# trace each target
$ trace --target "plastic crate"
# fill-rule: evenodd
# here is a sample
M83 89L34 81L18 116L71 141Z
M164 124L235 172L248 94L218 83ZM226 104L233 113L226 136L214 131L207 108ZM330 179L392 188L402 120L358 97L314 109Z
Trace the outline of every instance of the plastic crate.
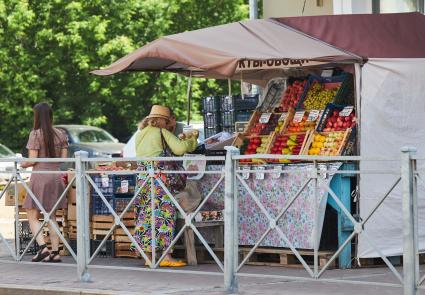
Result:
M91 177L99 189L105 197L108 196L112 196L114 192L113 185L113 175L108 174L110 175L93 174ZM104 178L108 178L108 186L103 186L103 184L104 184L102 180ZM96 190L92 187L91 190L92 190L92 194L93 196L97 196L99 195Z
M127 197L131 197L134 195L136 187L136 175L134 174L128 175L113 175L112 178L113 189L113 193L116 198L122 197L126 198ZM128 183L128 188L127 192L123 192L122 187L123 181L129 182Z
M220 101L221 111L244 111L255 110L258 104L259 100L259 95L246 95L242 96L240 95L236 95L234 96L225 96L221 97Z
M20 246L19 253L22 254L26 247L27 247L33 236L30 229L29 222L28 220L24 220L22 221L18 221L19 235L19 240ZM39 249L39 247L36 241L34 241L32 245L27 250L26 254L31 255L36 255Z
M305 109L304 102L310 89L314 82L318 82L321 84L339 84L339 88L336 94L331 103L338 104L354 104L354 86L353 75L349 73L342 73L341 75L329 77L323 77L315 75L310 75L310 76L305 87L301 98L296 108L298 110Z
M116 213L119 213L123 211L131 199L132 198L127 198L111 196L105 196L106 199ZM107 215L111 214L107 206L100 197L101 196L92 196L92 213L95 215Z
M358 128L354 127L351 132L346 143L344 148L341 154L343 156L349 156L358 155L357 147L356 143L357 133L357 129Z
M230 127L230 126L234 127L236 121L237 122L248 122L250 119L252 115L252 111L227 111L221 113L221 122L223 127L223 131L225 131L224 128L226 127Z
M206 113L203 115L204 121L204 125L206 128L210 128L214 127L221 126L220 114L219 112L215 112L213 113Z
M209 97L204 97L202 101L202 109L203 113L211 113L220 111L220 97L216 96L211 96Z
M106 258L111 258L115 257L115 241L113 240L106 240L106 241L100 250L97 255L97 257ZM96 250L102 241L103 240L90 240L90 255L93 255ZM72 250L77 254L77 240L69 240L68 242Z

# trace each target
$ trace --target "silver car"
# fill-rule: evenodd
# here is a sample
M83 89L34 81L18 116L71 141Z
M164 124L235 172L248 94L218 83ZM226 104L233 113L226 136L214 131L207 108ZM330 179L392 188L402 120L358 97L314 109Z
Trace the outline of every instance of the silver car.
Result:
M124 144L120 142L109 133L103 129L96 127L84 125L57 125L54 127L64 130L68 137L69 144L68 151L68 155L72 157L76 151L86 151L89 153L89 157L120 157Z

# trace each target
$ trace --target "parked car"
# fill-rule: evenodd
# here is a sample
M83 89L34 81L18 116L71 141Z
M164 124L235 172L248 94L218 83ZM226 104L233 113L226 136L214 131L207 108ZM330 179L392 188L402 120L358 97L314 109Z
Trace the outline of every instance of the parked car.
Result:
M109 133L103 129L96 127L84 125L56 125L55 127L63 130L67 133L69 144L68 151L68 155L72 157L76 151L86 151L89 153L89 157L120 157L124 144L120 142Z
M123 149L123 156L126 157L136 157L135 143L135 139L136 135L139 131L136 131L125 145ZM195 129L199 131L198 143L202 143L204 140L204 125L202 124L191 124L191 126ZM177 122L176 130L174 131L175 135L177 135L183 132L183 129L186 124L181 122Z

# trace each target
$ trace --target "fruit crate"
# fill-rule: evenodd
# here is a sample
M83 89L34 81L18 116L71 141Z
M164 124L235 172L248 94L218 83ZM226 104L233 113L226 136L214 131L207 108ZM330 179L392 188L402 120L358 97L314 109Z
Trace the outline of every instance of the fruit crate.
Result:
M243 96L239 95L236 95L232 96L222 96L220 99L221 112L234 111L251 111L255 110L258 104L259 100L259 95L245 95Z
M244 134L248 136L253 135L269 135L273 132L277 131L277 127L279 126L279 121L278 121L281 115L280 113L268 113L270 117L267 123L262 123L260 122L262 115L267 113L263 113L257 112L256 111L248 124L247 128Z
M235 122L247 122L249 121L251 117L253 112L251 111L223 111L221 114L221 124L223 127L227 127L231 126L235 127Z
M220 110L220 97L216 96L210 96L208 97L204 97L202 101L202 110L204 114L206 113L210 113L219 112Z
M292 119L288 124L286 129L285 129L284 133L296 133L305 132L311 130L315 130L319 121L321 117L321 112L315 111L315 114L313 114L313 111L308 111L301 110L297 111L293 114ZM300 117L302 117L301 119L300 121Z
M341 154L343 156L349 156L358 155L357 150L356 140L357 138L357 128L355 127L353 128L352 129L350 134L348 137L347 141L343 150Z
M342 104L353 104L354 100L354 88L353 75L348 73L342 73L341 75L330 77L323 77L315 75L310 75L301 98L296 108L298 110L307 109L304 105L306 98L307 100L308 93L316 82L324 86L325 89L329 89L337 87L338 89L334 97L327 103Z
M261 115L261 112L257 110L256 111L255 110L251 116L250 120L249 120L243 133L245 135L249 135L248 133L255 124L256 123L257 123Z
M239 145L241 149L241 154L245 155L254 154L267 154L270 149L270 145L271 145L276 133L272 132L270 135L256 135L239 137ZM241 159L240 164L263 164L267 163L266 159L247 159L242 161ZM261 151L258 151L258 147L262 149ZM255 148L255 152L251 150ZM242 143L240 142L242 138ZM246 147L246 149L243 148Z
M354 106L352 112L349 116L343 117L342 117L338 115L335 115L340 113L345 107L348 107L345 105L339 105L331 103L326 106L326 107L321 117L316 129L317 131L321 132L326 131L324 132L333 131L343 131L349 128L353 128L355 125L355 115ZM332 117L336 117L334 118L340 117L342 122L341 126L337 127L332 127L328 127L329 121L329 120L333 120ZM347 124L344 128L343 124L346 122L350 122L349 127ZM325 130L328 128L338 128L335 130ZM345 118L350 118L348 119L343 119ZM333 124L335 122L330 122ZM334 121L337 122L337 119ZM341 130L338 129L341 128Z
M350 128L344 131L323 132L319 132L315 131L310 137L307 143L307 147L305 151L308 155L334 156L340 156L345 147L350 134L353 129ZM327 138L337 138L331 134L338 134L338 137L340 137L340 140L334 140L337 142L339 141L338 145L334 146L335 147L330 146L326 146L326 143L328 143ZM317 135L325 136L325 140L320 142L324 145L317 147L313 146L315 142ZM318 153L311 153L312 148L316 148L319 149ZM334 141L331 141L330 144L334 143ZM333 152L332 149L337 149Z
M288 147L287 143L284 143L277 147L277 141L281 138L286 138L287 142L290 138L293 141L297 142L298 137L302 135L303 136L302 141L298 142L298 152L292 153L286 155L303 155L305 152L306 146L309 140L311 135L314 131L313 130L309 130L305 132L293 133L279 134L275 134L273 139L270 144L268 152L269 154L282 155L283 153L278 151ZM271 163L294 163L300 161L294 161L284 159L280 160L274 159L269 161ZM279 150L274 150L275 147ZM291 137L297 137L292 139Z
M295 78L289 77L287 83L287 88L282 92L281 97L280 104L278 108L280 113L281 112L286 112L290 110L292 108L296 108L299 102L302 97L304 90L308 80L308 78Z
M282 114L286 114L281 127L279 131L278 129L276 132L278 135L283 134L287 132L287 129L290 123L291 122L292 122L295 112L295 110L294 108L290 108L288 111L280 114L282 117Z

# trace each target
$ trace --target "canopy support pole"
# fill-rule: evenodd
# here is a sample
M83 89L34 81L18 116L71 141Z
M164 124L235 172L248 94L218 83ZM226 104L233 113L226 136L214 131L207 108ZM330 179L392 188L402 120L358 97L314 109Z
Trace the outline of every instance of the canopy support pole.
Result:
M240 82L241 96L242 100L244 99L244 95L243 84L243 71L241 71Z
M191 89L192 79L192 71L190 71L190 74L188 79L187 94L188 105L187 106L187 126L191 125L190 124L191 110L191 103L192 93Z
M232 79L228 78L228 96L231 97L232 95L231 80Z

